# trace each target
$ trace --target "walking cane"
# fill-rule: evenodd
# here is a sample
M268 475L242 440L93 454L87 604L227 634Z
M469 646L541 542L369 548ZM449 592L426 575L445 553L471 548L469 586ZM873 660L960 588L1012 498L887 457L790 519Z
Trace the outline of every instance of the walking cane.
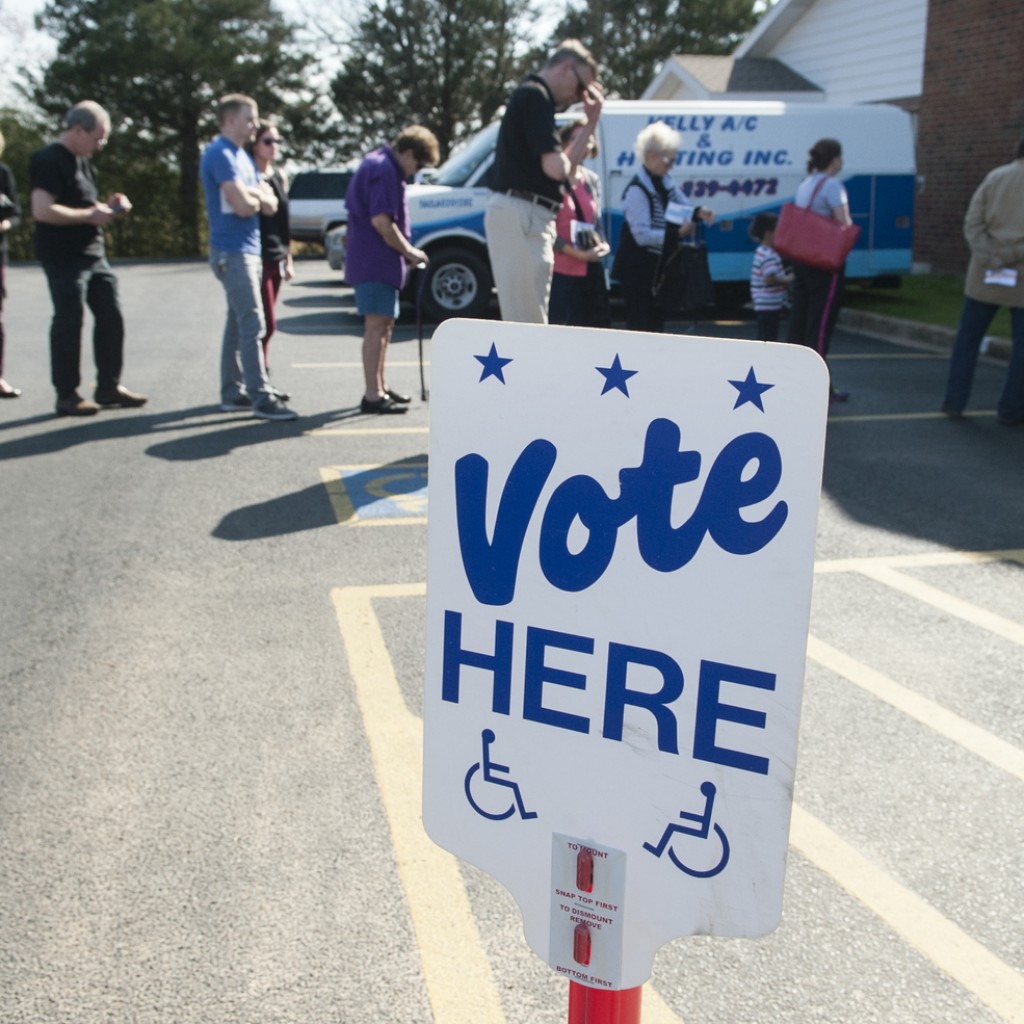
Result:
M419 365L421 388L421 401L427 402L429 395L425 380L425 375L423 351L423 328L422 297L427 278L425 262L417 265L416 270L420 272L421 277L416 290L416 299Z

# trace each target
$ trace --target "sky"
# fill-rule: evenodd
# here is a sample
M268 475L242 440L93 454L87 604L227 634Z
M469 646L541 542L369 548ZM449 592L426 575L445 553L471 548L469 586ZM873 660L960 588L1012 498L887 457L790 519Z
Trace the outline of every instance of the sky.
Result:
M32 65L49 59L54 54L54 46L49 37L33 29L33 17L45 6L45 0L0 0L0 105L14 103L18 99L10 80L15 76L17 67L26 64ZM305 23L307 11L318 6L311 0L276 0L276 5L291 21ZM538 36L546 35L554 25L564 7L562 0L553 0L539 4L544 13L538 27Z
M12 102L16 97L10 80L15 76L17 67L27 63L31 65L48 59L54 54L54 44L48 35L34 31L33 17L45 7L45 0L0 0L0 104ZM276 6L288 17L297 22L305 21L304 8L308 4L308 0L276 0Z

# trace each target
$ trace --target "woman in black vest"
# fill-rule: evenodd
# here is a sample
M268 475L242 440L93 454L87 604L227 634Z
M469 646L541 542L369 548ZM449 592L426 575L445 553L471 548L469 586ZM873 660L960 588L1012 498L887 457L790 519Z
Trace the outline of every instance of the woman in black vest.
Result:
M664 329L664 314L655 304L652 288L666 238L666 223L678 224L678 232L671 232L672 236L681 238L693 233L698 219L710 225L715 220L712 210L693 205L686 199L668 174L675 161L681 139L679 133L662 122L655 122L642 129L637 138L634 151L641 166L624 191L622 201L624 215L612 275L621 283L628 329L661 333Z

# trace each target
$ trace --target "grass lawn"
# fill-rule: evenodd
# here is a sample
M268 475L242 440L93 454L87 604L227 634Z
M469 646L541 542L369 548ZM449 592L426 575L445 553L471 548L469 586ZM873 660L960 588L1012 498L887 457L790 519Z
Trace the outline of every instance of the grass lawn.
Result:
M848 307L870 312L953 328L958 324L963 298L963 278L955 275L917 275L903 277L900 287L892 289L867 287L851 284L847 286L843 304ZM997 314L989 330L989 335L1010 339L1010 318L1008 310L1003 307Z

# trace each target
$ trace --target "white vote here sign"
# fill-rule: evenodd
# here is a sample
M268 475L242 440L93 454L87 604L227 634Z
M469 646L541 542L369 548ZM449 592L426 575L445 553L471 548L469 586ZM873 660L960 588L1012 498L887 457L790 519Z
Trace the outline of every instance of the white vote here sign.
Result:
M828 390L825 364L807 347L452 319L439 327L432 344L427 666L424 699L424 824L434 841L499 878L517 897L530 946L558 971L591 987L630 988L645 982L660 944L686 933L757 937L775 928L780 917L807 631Z

